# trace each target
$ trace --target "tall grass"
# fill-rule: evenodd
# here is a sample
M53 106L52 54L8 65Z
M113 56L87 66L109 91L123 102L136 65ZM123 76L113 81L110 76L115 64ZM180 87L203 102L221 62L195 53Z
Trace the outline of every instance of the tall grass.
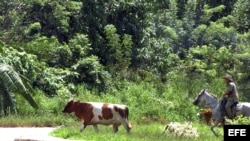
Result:
M18 114L14 115L10 115L3 117L0 118L0 127L51 127L63 125L66 122L73 120L64 116L62 112L61 112L63 107L67 101L67 99L63 99L63 98L58 96L53 98L48 97L39 91L36 91L36 95L34 97L39 107L39 109L35 109L31 107L23 97L19 96L16 97L17 101L17 104Z
M133 140L137 141L144 140L179 140L181 141L190 140L189 138L177 137L169 133L162 134L162 131L166 123L173 121L181 122L186 121L198 123L199 119L196 115L200 108L194 106L192 103L195 97L201 89L208 88L213 92L222 91L222 85L220 79L210 81L209 86L205 79L202 79L197 76L192 76L191 81L189 77L179 75L169 76L170 80L165 83L159 82L142 81L132 82L120 82L120 88L114 88L110 91L106 93L98 93L95 91L88 90L85 85L76 86L73 94L69 95L67 91L62 90L54 97L46 97L41 91L36 91L36 95L34 97L39 106L39 110L35 110L21 97L17 97L17 103L18 115L11 116L0 118L0 126L62 126L64 128L60 128L51 134L63 138L94 140ZM79 133L80 121L72 114L66 115L61 112L65 105L72 95L74 99L82 101L99 101L104 102L126 104L129 108L129 119L134 126L131 135L126 135L125 130L121 127L117 135L112 135L112 127L99 126L101 130L100 134L95 134L92 128L88 127L83 133ZM191 140L211 140L215 141L220 139L215 138L210 132L209 127L196 124L197 127L201 134L200 138Z
M121 125L120 130L115 136L112 132L112 127L107 126L99 126L100 130L101 130L99 134L95 133L92 127L88 127L80 134L79 129L81 123L78 119L78 125L70 123L52 133L51 135L63 138L98 141L96 140L105 140L114 141L118 140L124 141L131 140L136 141L169 140L186 141L190 140L199 141L201 140L206 141L213 141L222 140L222 129L218 128L216 130L220 133L221 137L216 139L207 125L199 124L199 119L196 115L199 108L194 106L192 103L195 97L202 88L211 88L217 91L223 82L219 80L211 80L211 86L207 84L205 79L201 79L195 75L191 82L188 78L176 76L178 77L171 77L172 81L159 86L160 83L145 82L127 83L123 83L124 85L119 89L115 89L111 92L99 95L86 90L84 86L78 86L76 99L83 101L98 101L114 103L121 103L129 106L130 113L129 118L134 127L131 134L128 136ZM177 122L187 121L194 122L200 134L199 138L176 137L175 135L167 133L163 134L162 133L165 124L172 121L179 121Z
M21 97L17 97L17 107L19 116L46 116L50 117L57 116L62 116L62 110L65 105L72 96L77 100L84 101L97 101L113 103L119 103L128 105L130 112L129 118L134 121L138 123L147 123L153 121L161 122L174 121L196 121L199 119L195 116L199 110L192 103L196 95L201 89L205 88L209 88L207 83L205 79L202 79L197 76L192 76L192 81L187 77L178 75L169 76L170 80L165 83L159 82L150 82L146 81L132 82L128 82L124 81L119 83L120 87L118 88L113 88L113 90L106 93L99 94L94 91L88 90L85 85L75 86L75 92L71 96L65 91L58 91L58 95L54 97L47 97L41 92L37 90L34 97L39 106L39 110L35 110ZM220 88L218 88L220 81L211 81L212 89L216 91Z

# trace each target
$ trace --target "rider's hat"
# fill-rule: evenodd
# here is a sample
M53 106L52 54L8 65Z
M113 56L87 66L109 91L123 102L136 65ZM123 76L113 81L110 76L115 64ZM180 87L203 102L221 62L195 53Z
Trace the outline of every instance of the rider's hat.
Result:
M230 81L233 81L232 76L228 74L227 74L222 78L225 79L226 79Z

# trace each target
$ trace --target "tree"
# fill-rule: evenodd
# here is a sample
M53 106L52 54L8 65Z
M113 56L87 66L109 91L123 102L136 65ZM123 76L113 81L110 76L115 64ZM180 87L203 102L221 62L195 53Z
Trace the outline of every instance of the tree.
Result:
M12 114L16 114L17 113L15 99L15 93L21 94L33 108L38 108L38 106L37 104L31 95L29 90L26 87L23 81L17 72L10 66L6 64L0 64L0 116L6 115L10 113L9 112Z
M32 96L33 90L30 84L32 83L35 77L35 71L37 70L37 66L38 62L35 55L32 55L25 52L21 50L17 50L12 47L0 42L0 112L2 116L10 113L14 113L13 114L17 113L15 101L15 95L17 94L21 94L33 108L38 108L38 106Z
M233 8L232 15L233 16L232 21L233 26L236 27L237 30L242 33L249 31L250 25L250 14L249 16L250 10L250 1L248 0L238 0L235 4Z
M121 38L119 34L117 34L117 29L113 26L115 25L108 25L106 26L105 27L105 31L109 49L108 51L109 55L107 63L109 70L117 75L117 74L122 75L120 74L125 74L130 64L131 59L131 55L132 41L131 36L126 34Z

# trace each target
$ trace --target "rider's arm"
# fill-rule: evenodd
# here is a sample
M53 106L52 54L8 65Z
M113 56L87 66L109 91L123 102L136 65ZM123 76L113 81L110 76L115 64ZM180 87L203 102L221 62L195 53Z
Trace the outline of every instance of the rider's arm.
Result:
M227 89L224 93L223 96L230 95L232 91L233 87L233 86L229 84L228 88Z
M226 90L228 91L224 92L223 96L229 95L231 92L231 91Z

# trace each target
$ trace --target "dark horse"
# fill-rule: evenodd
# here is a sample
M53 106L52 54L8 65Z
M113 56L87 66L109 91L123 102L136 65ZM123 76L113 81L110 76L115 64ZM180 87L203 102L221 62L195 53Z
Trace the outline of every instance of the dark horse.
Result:
M200 91L200 92L196 97L193 103L195 105L199 105L203 103L205 103L212 111L212 116L215 120L213 125L211 127L211 131L215 134L213 135L218 136L215 132L214 130L214 126L215 128L220 122L223 126L224 124L225 119L224 118L225 114L221 108L221 100L220 100L215 96L207 92L206 89L204 89ZM242 114L240 115L246 116L250 116L250 103L246 102L241 102L236 105L236 116Z

